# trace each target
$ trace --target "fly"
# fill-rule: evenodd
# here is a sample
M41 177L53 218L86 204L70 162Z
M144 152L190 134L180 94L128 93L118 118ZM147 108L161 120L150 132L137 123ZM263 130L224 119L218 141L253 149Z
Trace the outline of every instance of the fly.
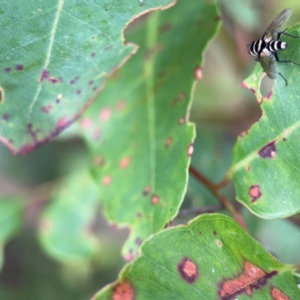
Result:
M296 65L300 66L300 64L294 62L290 60L279 60L277 53L278 50L283 50L287 48L287 42L280 40L282 34L294 38L300 38L300 37L289 34L285 32L287 29L283 31L278 31L283 24L288 20L291 15L291 9L287 8L280 13L268 27L262 37L258 40L251 43L248 47L248 53L255 57L255 61L259 61L264 71L270 79L275 79L278 73L284 80L287 87L287 81L285 77L278 71L277 63L292 63Z

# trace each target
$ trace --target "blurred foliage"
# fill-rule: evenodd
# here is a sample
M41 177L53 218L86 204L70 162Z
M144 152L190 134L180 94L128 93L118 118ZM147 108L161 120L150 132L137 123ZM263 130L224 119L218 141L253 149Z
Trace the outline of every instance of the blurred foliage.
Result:
M61 265L46 255L38 241L36 234L40 217L50 200L48 184L60 182L64 176L81 170L89 161L89 153L82 141L75 135L71 128L54 141L25 156L14 156L0 143L0 190L5 198L10 197L17 191L24 190L25 211L23 228L17 235L15 230L10 231L16 236L4 247L5 260L0 276L0 299L16 300L21 298L25 300L54 299L74 300L87 299L102 287L115 280L120 269L124 263L121 258L121 247L129 231L117 230L107 226L106 222L100 212L94 229L101 241L101 246L96 260L94 257L91 264L81 265ZM220 181L231 163L231 150L237 135L242 131L250 127L261 115L260 109L253 95L248 91L239 87L242 81L249 75L255 64L252 57L248 55L246 46L261 35L271 21L283 8L290 7L294 10L289 25L300 20L300 1L292 0L281 2L273 0L237 1L235 6L231 0L221 0L223 26L220 33L208 48L202 70L203 78L198 84L191 112L191 120L197 124L197 135L192 164L213 180ZM299 250L299 232L300 215L287 220L263 221L243 209L244 216L252 234L269 250L284 263L300 263ZM188 190L183 207L193 207L216 203L215 199L190 176ZM230 187L226 193L232 197L233 191ZM136 20L131 26L138 26L140 20ZM130 37L130 27L126 32L126 36ZM175 222L186 221L182 219Z

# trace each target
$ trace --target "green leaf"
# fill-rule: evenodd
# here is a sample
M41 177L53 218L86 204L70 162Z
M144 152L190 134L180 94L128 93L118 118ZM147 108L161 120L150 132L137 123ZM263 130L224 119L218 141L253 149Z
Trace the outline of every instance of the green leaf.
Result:
M129 44L124 45L123 30L134 17L152 9L165 7L172 4L174 0L130 1L107 0L71 1L49 1L43 0L38 2L32 0L22 3L17 1L1 3L0 12L1 17L0 50L0 140L14 153L23 154L44 143L48 142L74 121L99 93L112 70L122 65L129 55L136 51L136 46Z
M255 214L264 218L277 218L292 215L300 211L300 186L299 182L300 168L300 158L299 154L300 142L300 103L299 99L300 89L298 78L300 78L300 67L290 63L278 63L279 70L288 82L288 87L280 76L276 79L274 88L265 98L259 92L262 69L258 64L243 85L253 92L261 106L263 112L261 119L248 130L240 135L233 151L233 162L232 167L228 174L234 181L238 200ZM284 60L291 60L300 64L299 40L282 35L282 39L288 42L288 49L278 53L279 59ZM300 24L286 31L290 34L300 36Z
M9 198L0 198L0 212L1 210L0 219L0 271L2 267L4 262L4 256L3 252L4 248L6 242L10 239L18 232L22 225L23 203L20 199L11 197Z
M204 215L193 220L188 225L180 226L163 231L149 238L141 248L141 254L124 268L117 282L105 288L95 296L93 300L110 299L134 299L138 300L147 299L205 299L209 300L218 299L270 299L296 299L300 298L300 292L292 276L293 267L281 264L235 222L227 216L215 214L216 215Z
M89 175L83 172L83 173L74 174L69 178L66 179L61 188L57 191L53 201L46 209L41 219L39 229L39 234L40 240L46 252L56 259L64 263L81 262L88 262L99 250L99 243L95 235L92 230L92 226L96 216L98 204L97 190Z
M218 27L218 13L214 4L210 4L205 1L190 1L188 6L185 1L180 1L173 7L167 11L151 13L145 23L137 29L130 39L141 46L138 53L108 81L106 88L94 104L87 111L81 125L94 157L93 175L99 187L99 191L105 212L110 221L122 225L130 226L131 234L122 252L128 260L135 256L142 241L151 234L163 228L177 213L186 191L188 167L193 149L193 141L195 136L194 127L188 121L192 85L195 79L194 72L202 62L202 55L208 42L214 35ZM189 16L182 19L182 15Z

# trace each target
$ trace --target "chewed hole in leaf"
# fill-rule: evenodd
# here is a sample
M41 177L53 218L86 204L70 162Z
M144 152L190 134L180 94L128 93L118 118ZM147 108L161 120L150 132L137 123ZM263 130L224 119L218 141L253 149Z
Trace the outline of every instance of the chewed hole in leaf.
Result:
M267 76L265 76L261 79L260 88L260 92L263 97L267 97L270 93L272 90L274 86L274 81ZM279 77L275 80L281 80L280 76L277 76Z

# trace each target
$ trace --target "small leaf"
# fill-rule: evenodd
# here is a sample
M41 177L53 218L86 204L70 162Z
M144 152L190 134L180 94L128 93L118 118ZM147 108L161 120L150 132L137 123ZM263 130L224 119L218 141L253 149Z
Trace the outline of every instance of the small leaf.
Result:
M130 39L141 46L138 53L108 81L106 88L94 104L89 108L81 121L81 125L94 157L93 175L97 184L105 212L110 221L122 226L129 225L132 232L122 252L128 260L135 256L142 241L151 234L161 229L177 214L186 189L188 167L193 150L194 128L188 121L192 84L201 71L202 54L218 27L218 13L215 5L202 1L190 1L188 6L185 1L179 1L175 6L165 11L151 13L143 25L139 27ZM182 15L189 16L182 19Z
M99 243L96 237L92 231L92 226L96 215L98 204L97 190L89 175L85 173L78 173L65 180L62 188L58 190L53 201L44 212L40 222L39 235L41 243L45 249L51 256L64 263L73 262L84 262L89 260L96 254L99 249Z
M23 202L16 198L0 198L0 212L1 210L0 219L0 269L2 268L4 260L3 251L6 242L10 239L20 230L22 223L23 206Z
M261 119L248 130L240 135L234 149L232 167L228 174L233 179L237 194L237 199L257 215L264 218L271 218L286 217L300 211L300 186L299 182L300 168L300 158L299 154L300 144L300 88L299 84L300 72L300 67L290 63L278 63L279 70L289 83L286 87L284 80L278 75L273 90L264 98L260 93L259 88L262 70L258 63L252 73L243 85L252 91L261 105L263 113ZM286 50L278 52L279 60L291 60L300 64L300 55L299 50L300 40L282 35L282 40L287 41L289 46ZM286 31L290 34L300 36L300 24Z
M296 299L300 298L300 292L292 276L293 267L281 264L235 222L227 216L215 214L216 215L204 215L193 220L187 225L165 230L149 238L141 248L141 254L124 268L117 282L108 286L97 294L93 299L97 300L106 299L133 299L138 300L147 299L210 299L246 299L250 298L257 299Z
M136 50L136 46L129 44L124 45L123 30L134 17L152 9L161 8L171 5L174 0L156 0L141 2L137 0L129 1L82 1L78 0L72 1L38 1L31 0L24 2L1 2L0 64L0 140L14 153L23 154L44 143L48 142L74 121L99 93L112 70L120 66Z

